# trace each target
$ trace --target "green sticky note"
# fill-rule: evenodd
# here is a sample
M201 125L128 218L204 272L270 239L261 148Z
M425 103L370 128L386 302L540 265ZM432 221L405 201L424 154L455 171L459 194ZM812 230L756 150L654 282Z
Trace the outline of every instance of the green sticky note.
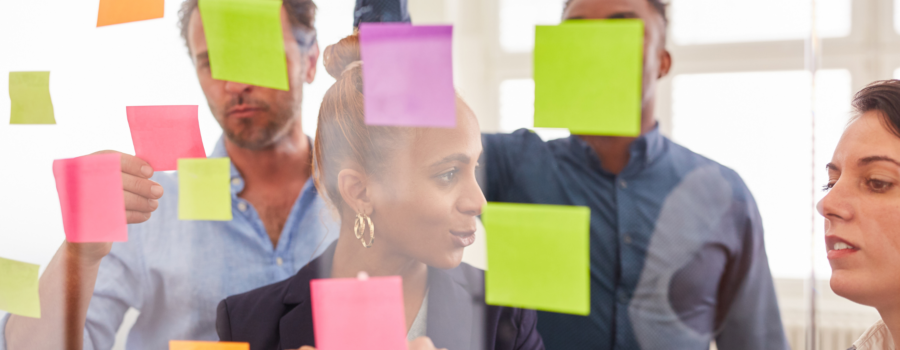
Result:
M557 26L537 26L536 31L534 55L535 108L534 127L567 128L574 134L618 136L636 136L640 133L643 59L643 21L634 19L615 19L611 20L571 20Z
M49 90L49 78L50 72L46 71L38 72L9 72L9 94L11 102L11 111L10 124L56 124L53 107Z
M230 81L283 90L289 90L286 59L282 31L280 12L282 1L278 0L199 0L199 9L207 42L210 65L213 79Z
M589 239L590 209L586 207L549 205L499 203L490 202L484 209L482 217L486 233L488 271L485 272L486 302L491 305L507 306L587 316L590 312L590 272Z
M35 318L40 318L41 314L38 287L38 281L39 265L31 264L3 258L0 258L0 293L0 310L6 311L12 314Z
M179 220L196 220L227 221L232 220L232 213L230 179L230 158L191 158L177 160L179 186Z

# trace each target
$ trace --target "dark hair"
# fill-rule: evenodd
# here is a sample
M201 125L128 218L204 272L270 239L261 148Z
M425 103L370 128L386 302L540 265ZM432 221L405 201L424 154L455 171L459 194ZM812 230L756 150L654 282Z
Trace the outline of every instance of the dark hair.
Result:
M852 104L854 111L854 120L858 118L867 112L875 110L880 111L882 122L896 136L900 137L900 80L893 79L873 82L858 92L854 97Z
M317 8L315 4L312 0L282 0L283 5L293 28L293 32L302 50L312 46L316 39L314 22ZM198 0L185 0L182 4L179 13L179 25L180 33L190 51L188 36L188 32L191 15L198 6Z
M667 9L667 5L661 0L647 0L658 13L662 16L665 26L668 26ZM568 8L570 4L573 0L566 0L565 3L564 8Z

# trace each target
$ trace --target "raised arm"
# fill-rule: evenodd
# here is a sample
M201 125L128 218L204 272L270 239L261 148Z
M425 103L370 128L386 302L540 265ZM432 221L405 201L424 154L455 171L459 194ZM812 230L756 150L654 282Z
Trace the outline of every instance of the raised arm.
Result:
M76 243L64 242L56 253L40 278L39 287L40 304L42 312L40 319L11 315L4 330L7 350L28 349L81 349L84 343L84 330L87 313L97 279L101 261L111 251L112 243ZM154 172L146 162L133 156L122 154L122 175L127 219L129 224L146 222L158 205L157 201L163 194L162 187L149 179ZM97 153L117 153L110 150Z

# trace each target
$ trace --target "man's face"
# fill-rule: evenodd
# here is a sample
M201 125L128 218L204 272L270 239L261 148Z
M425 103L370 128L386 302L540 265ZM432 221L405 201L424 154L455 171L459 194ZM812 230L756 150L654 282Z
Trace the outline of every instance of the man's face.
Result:
M296 41L286 13L282 7L281 16L290 90L286 91L221 80L212 79L206 40L199 11L195 9L191 15L188 33L188 43L198 78L212 113L222 128L227 139L239 147L256 150L272 146L287 135L300 121L303 83L312 83L319 52L317 44L303 50Z
M655 95L657 81L667 74L671 65L671 58L665 48L665 24L662 15L646 0L571 0L563 15L563 19L613 19L628 18L641 19L645 24L644 45L643 104L644 112L652 112L652 105ZM650 118L649 122L653 122L653 116L644 114L644 119Z

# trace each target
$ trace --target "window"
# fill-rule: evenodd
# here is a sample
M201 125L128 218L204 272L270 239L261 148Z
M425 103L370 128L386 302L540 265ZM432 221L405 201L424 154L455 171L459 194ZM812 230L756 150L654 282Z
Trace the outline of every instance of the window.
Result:
M534 47L535 34L534 29L535 25L551 25L560 23L564 4L564 0L499 0L500 12L500 43L505 52L530 52Z
M809 34L811 23L810 12L811 0L757 0L753 1L735 0L672 0L670 8L671 30L674 42L681 45L723 43L732 42L765 41L805 39ZM819 0L817 10L817 25L820 37L842 37L850 34L851 16L851 0Z
M534 83L533 79L512 79L503 81L500 85L500 132L511 132L523 128L528 128L533 130L544 140L548 140L568 137L570 134L567 129L534 128L534 102L535 98Z
M849 115L851 92L850 72L846 70L824 70L817 74L815 183L810 179L812 149L811 90L810 74L806 71L756 72L742 73L688 74L676 76L673 82L673 124L672 135L675 141L738 172L753 193L763 218L767 251L773 276L785 278L806 278L809 273L810 236L813 214L818 219L816 227L820 232L824 225L814 212L811 189L828 181L823 166L828 163ZM830 276L830 268L824 256L816 256L817 272L821 278ZM815 241L824 250L824 242Z

